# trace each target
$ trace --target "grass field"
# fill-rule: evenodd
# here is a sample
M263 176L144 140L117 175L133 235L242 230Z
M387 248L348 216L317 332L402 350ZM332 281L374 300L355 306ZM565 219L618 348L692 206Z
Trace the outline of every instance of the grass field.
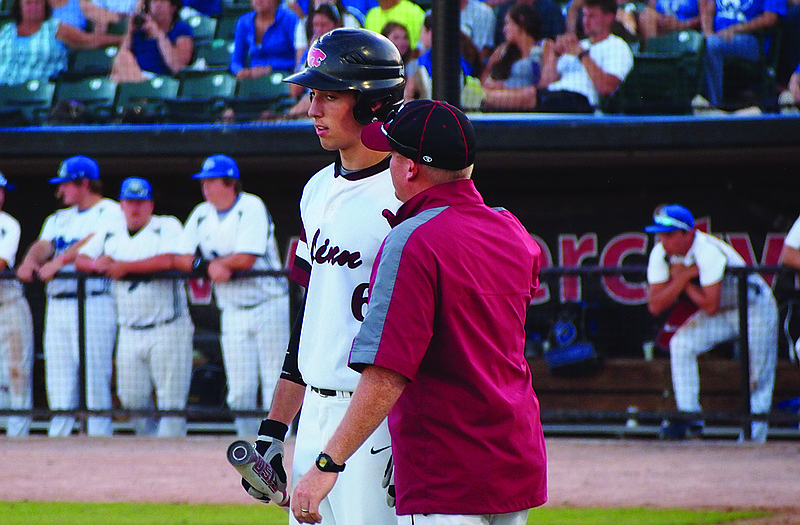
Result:
M5 525L98 525L200 525L285 525L288 521L286 512L274 506L234 505L146 504L119 503L107 504L90 503L33 502L0 502L0 514ZM553 508L544 507L532 511L527 523L539 525L685 525L720 524L743 519L765 517L770 513L758 511L700 511L680 509L627 508L619 509L591 509Z

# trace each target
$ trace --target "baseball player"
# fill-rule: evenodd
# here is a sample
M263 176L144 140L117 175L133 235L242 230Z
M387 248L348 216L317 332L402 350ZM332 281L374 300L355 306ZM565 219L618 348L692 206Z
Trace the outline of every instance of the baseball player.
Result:
M308 469L333 467L319 453L345 413L359 376L346 365L350 348L366 312L368 281L380 244L390 229L382 213L387 209L394 211L401 205L394 194L389 171L389 155L369 150L361 143L360 134L365 125L377 119L382 121L401 104L405 82L403 62L395 46L385 37L364 29L336 29L322 36L309 50L306 69L285 80L310 89L311 104L308 110L323 149L339 152L335 162L316 173L305 186L299 205L303 227L290 277L307 289L305 304L295 328L268 419L262 422L255 448L281 473L284 435L302 404L292 465L295 483ZM381 483L391 452L388 429L385 421L349 461L347 470L341 474L337 488L323 501L319 511L328 525L373 525L395 523L394 511L388 507ZM258 499L266 498L245 483L249 493Z
M654 224L646 227L645 232L657 234L657 242L650 254L647 269L648 293L648 309L654 316L662 313L684 293L699 309L673 335L669 343L673 387L678 411L690 413L701 413L699 398L699 377L697 357L720 343L736 337L739 332L737 277L725 272L727 267L744 267L745 261L729 244L694 228L694 218L690 211L681 205L672 204L659 207L653 217ZM747 276L747 311L751 388L750 406L753 414L769 414L771 405L777 357L778 317L777 305L769 286L760 275L753 273ZM702 420L671 420L662 429L662 437L680 439L702 433ZM765 442L769 426L767 421L754 421L751 429L753 442Z
M1 279L0 284L0 407L20 410L31 409L33 405L31 374L33 365L33 331L31 313L20 283L12 279ZM18 221L4 211L0 212L0 271L6 272L14 266L20 235L20 227ZM21 437L29 434L31 420L30 416L8 416L6 427L6 435L10 437ZM14 188L0 172L0 210L5 202L6 193Z
M110 384L112 372L112 358L116 335L116 317L114 301L110 294L110 283L107 279L93 278L86 279L85 322L85 350L78 347L78 314L77 283L75 279L55 278L59 270L73 271L78 249L99 229L118 223L125 223L118 202L103 197L98 165L93 159L83 156L74 156L63 161L55 178L50 179L50 183L58 185L57 194L67 207L57 211L46 219L38 239L32 244L17 271L18 279L30 283L35 276L46 283L47 303L44 331L45 377L49 407L53 410L70 410L78 407L78 376L79 352L85 351L86 389L86 405L90 410L106 410L112 407ZM111 417L89 416L86 430L90 436L107 436L113 433ZM74 416L54 416L47 431L49 436L69 436L76 422Z
M118 396L124 408L137 409L153 408L151 397L154 385L158 409L166 410L182 410L186 407L191 377L193 327L188 311L185 286L182 280L148 278L147 274L174 269L174 257L183 229L179 220L172 216L155 216L152 189L148 181L140 178L127 178L122 184L119 198L127 227L118 224L97 233L80 249L76 264L77 270L96 273L114 279L112 291L116 304L119 329L116 363ZM184 417L166 416L159 421L157 432L158 437L177 437L186 435L186 421ZM149 418L135 417L133 422L136 435L146 435L152 432ZM142 276L133 279L125 276Z
M233 277L233 272L250 270L261 271L281 269L273 221L260 197L242 191L237 163L226 155L212 155L205 160L201 171L192 177L199 180L205 200L194 209L185 223L180 255L176 256L176 267L186 271L195 270L208 276L213 283L217 304L221 311L221 346L228 385L227 404L232 410L256 410L259 379L264 409L268 410L289 337L289 302L287 282L280 276ZM251 417L235 417L237 435L253 437L258 431L258 419Z

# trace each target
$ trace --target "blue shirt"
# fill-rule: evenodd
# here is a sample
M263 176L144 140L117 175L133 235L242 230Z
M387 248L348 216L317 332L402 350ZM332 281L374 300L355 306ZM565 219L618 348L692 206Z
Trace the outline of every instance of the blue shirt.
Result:
M230 66L231 72L235 75L242 69L248 67L271 66L273 70L291 71L295 69L296 53L294 43L295 29L299 21L298 16L288 8L279 7L276 13L274 22L264 33L260 44L255 43L255 11L246 13L237 20L234 38L234 47Z
M673 16L680 21L688 20L699 16L699 8L697 0L657 0L655 10L660 13Z
M417 67L424 67L432 79L432 54L431 50L427 50L424 54L420 55L417 61ZM466 76L474 76L474 71L470 64L461 55L460 60L462 72Z
M86 29L87 21L80 7L80 0L69 0L67 3L60 7L52 9L51 16L59 20L82 30Z
M151 72L160 75L173 75L173 73L164 60L158 48L158 44L156 38L150 38L145 30L138 30L133 35L131 45L131 50L137 60L137 62L142 70ZM167 34L167 37L173 45L179 37L184 36L192 37L192 28L185 22L181 21L177 21Z
M183 5L186 7L190 7L203 14L212 17L217 17L221 12L221 0L184 0Z
M738 23L752 20L765 12L773 12L781 16L786 15L787 4L786 0L742 0L734 2L730 0L716 0L716 11L714 23L714 28L716 32Z

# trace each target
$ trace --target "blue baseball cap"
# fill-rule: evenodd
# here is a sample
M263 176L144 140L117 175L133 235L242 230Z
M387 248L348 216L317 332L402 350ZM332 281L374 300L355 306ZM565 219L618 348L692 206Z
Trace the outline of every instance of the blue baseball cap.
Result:
M652 233L664 233L678 230L689 231L694 228L694 219L692 213L686 208L677 204L671 204L658 207L653 216L654 224L649 226L645 227L645 232Z
M152 189L150 183L142 178L132 177L124 180L121 186L119 200L131 199L132 200L152 200L153 198Z
M55 184L82 179L88 179L90 180L99 179L99 168L96 162L91 158L84 156L73 156L63 161L60 166L58 172L58 176L49 180L50 183Z
M232 158L221 154L217 154L209 157L204 161L201 172L193 175L192 179L217 178L227 177L235 179L239 179L239 171L238 166Z
M6 191L10 191L15 189L14 185L8 182L4 175L0 171L0 187L4 189Z

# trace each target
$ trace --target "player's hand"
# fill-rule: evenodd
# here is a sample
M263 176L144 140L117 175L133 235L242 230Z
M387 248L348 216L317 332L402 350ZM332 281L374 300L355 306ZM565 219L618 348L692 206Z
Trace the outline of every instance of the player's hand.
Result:
M38 271L38 267L33 264L28 264L22 263L16 270L16 275L19 280L23 282L32 282L37 271Z
M232 271L223 264L215 260L211 260L208 266L208 275L212 281L218 283L222 283L226 282L230 280L232 276Z
M106 274L108 270L114 262L114 259L107 255L101 255L100 257L96 258L92 264L93 270L99 274Z
M396 497L393 462L393 455L390 455L387 464L382 482L382 486L387 492L386 497L387 505L391 508L395 508Z
M41 281L48 282L52 280L55 276L58 271L63 267L62 263L56 259L54 259L47 262L40 267L37 272L38 276Z
M105 270L104 274L108 277L112 279L119 279L123 277L128 274L127 268L127 264L122 261L113 261Z
M281 491L286 489L287 476L283 463L285 434L288 430L288 426L280 422L274 420L264 419L261 424L258 437L254 444L257 452L264 457L266 461L273 469L278 477ZM270 499L267 495L253 488L247 481L243 479L242 486L249 495L264 503L269 503Z

